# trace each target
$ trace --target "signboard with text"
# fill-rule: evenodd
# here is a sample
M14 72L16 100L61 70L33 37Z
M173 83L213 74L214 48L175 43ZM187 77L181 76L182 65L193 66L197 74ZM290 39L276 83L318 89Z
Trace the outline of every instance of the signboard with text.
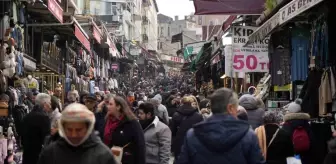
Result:
M63 23L63 10L61 6L60 6L56 0L48 0L48 9L55 17L60 23Z
M233 26L232 28L233 32L232 41L232 66L233 72L268 72L269 70L268 46L269 39L268 37L262 40L258 40L252 44L247 45L246 47L245 45L249 39L247 38L257 29L256 27L244 26Z
M293 0L285 6L279 10L280 16L279 23L280 25L286 22L296 16L300 14L314 6L323 1L324 0Z

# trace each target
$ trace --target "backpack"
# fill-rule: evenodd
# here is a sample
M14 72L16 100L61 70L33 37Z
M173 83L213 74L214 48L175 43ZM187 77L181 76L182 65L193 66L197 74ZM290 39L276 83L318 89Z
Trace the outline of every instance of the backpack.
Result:
M301 126L299 126L294 129L292 136L292 141L294 149L295 152L298 153L308 151L310 148L310 139L307 131Z

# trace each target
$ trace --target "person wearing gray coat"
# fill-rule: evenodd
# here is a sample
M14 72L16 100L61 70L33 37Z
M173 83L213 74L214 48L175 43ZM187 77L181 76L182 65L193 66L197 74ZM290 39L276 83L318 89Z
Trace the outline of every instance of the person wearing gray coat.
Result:
M165 124L161 122L157 116L155 116L154 112L155 108L153 104L151 103L143 103L139 105L138 114L140 122L140 123L144 131L144 134L146 146L146 163L149 164L169 164L171 145L171 131L169 127Z
M263 118L265 111L265 109L260 108L258 100L252 95L248 94L245 94L239 98L239 105L246 109L246 113L247 111L248 121L250 125L251 125L253 129L255 129L263 124Z

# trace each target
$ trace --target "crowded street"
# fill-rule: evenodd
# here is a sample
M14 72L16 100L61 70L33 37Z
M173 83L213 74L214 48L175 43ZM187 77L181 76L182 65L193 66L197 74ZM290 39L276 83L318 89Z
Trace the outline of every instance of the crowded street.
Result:
M336 164L336 58L333 45L335 18L332 13L336 0L108 0L0 0L0 164Z

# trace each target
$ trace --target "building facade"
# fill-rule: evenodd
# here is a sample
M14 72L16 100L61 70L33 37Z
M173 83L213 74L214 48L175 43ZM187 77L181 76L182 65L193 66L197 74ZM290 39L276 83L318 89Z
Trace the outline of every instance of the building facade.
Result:
M202 38L202 29L196 23L195 19L191 17L185 17L184 19L180 19L176 15L174 19L168 16L162 14L158 14L158 25L157 29L159 38L158 41L158 51L160 55L161 60L164 62L165 66L166 72L171 72L171 70L178 70L183 66L184 61L182 56L177 56L177 51L182 49L186 44L200 41ZM172 43L172 36L176 35L180 33L182 38L183 42Z

